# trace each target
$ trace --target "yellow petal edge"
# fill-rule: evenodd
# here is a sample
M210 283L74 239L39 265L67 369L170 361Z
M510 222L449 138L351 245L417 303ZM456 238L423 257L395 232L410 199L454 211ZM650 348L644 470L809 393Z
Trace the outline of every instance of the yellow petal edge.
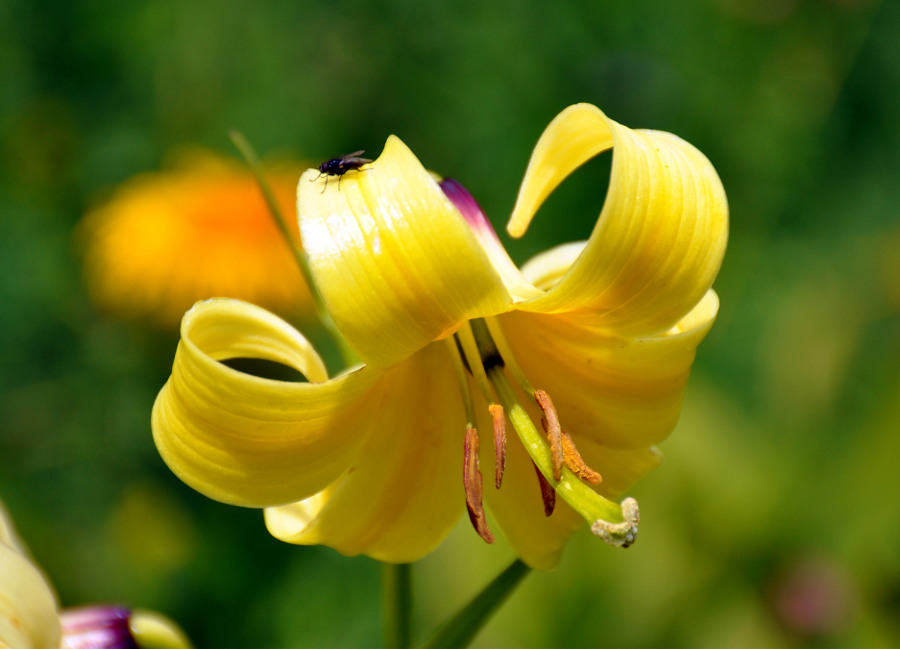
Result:
M366 367L326 382L325 368L307 340L289 324L265 310L237 300L220 298L199 303L184 316L172 374L153 405L152 426L156 446L167 465L188 485L215 500L253 508L293 503L324 489L346 469L361 438L377 392L378 371ZM261 358L289 365L305 375L312 383L277 381L244 374L218 361L230 358Z
M294 505L266 509L266 524L273 535L284 541L306 545L325 544L347 555L364 554L383 561L404 563L417 560L432 551L450 531L462 512L465 499L460 495L462 454L461 433L466 427L462 404L454 398L458 387L443 345L430 345L388 372L378 410L370 413L372 429L361 446L357 457L345 475L323 492Z
M721 266L728 235L728 205L720 179L706 157L686 141L663 131L633 131L609 119L595 105L579 104L568 108L553 120L539 140L528 167L507 229L514 236L521 236L544 200L559 183L589 158L606 149L613 148L612 170L605 204L586 246L567 272L545 295L517 306L521 309L545 313L579 312L594 318L595 322L623 337L649 336L670 329L706 295Z
M411 151L395 135L390 137L380 158L360 169L348 172L338 179L326 177L319 179L316 169L305 172L298 184L298 215L303 245L315 283L335 323L348 342L366 364L383 367L393 365L434 340L451 335L465 319L508 310L511 299L467 223Z
M0 501L0 647L10 647L14 649L57 649L60 643L61 631L57 611L55 595L39 569L25 555L26 550L16 536L9 518Z

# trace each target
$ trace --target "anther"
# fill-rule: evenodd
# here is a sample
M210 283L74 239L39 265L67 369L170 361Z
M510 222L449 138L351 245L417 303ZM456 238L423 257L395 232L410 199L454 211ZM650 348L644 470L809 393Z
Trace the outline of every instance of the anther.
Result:
M564 462L564 455L562 445L562 431L556 410L550 397L545 391L539 389L534 391L534 397L537 403L543 412L542 423L544 430L547 435L551 453L554 480L558 482L561 478L561 473Z
M466 431L464 445L464 486L468 513L473 526L481 538L489 544L493 543L494 537L488 528L483 503L483 488L482 475L479 468L478 449L478 433L474 427L468 426Z
M495 458L495 488L500 489L501 485L506 463L506 436L505 417L503 407L498 404L493 404L489 406L489 411L492 417Z
M602 481L602 476L587 465L584 461L577 449L572 439L566 431L562 431L561 435L562 441L562 447L565 466L580 479L592 485L599 485Z
M536 472L540 487L544 509L545 516L550 517L555 509L556 497L556 490L552 487L538 467L533 463Z

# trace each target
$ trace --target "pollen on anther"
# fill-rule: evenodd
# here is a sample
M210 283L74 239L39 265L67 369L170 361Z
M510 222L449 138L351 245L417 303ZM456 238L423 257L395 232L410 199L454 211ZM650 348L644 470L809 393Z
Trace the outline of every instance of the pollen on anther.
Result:
M574 442L566 431L562 431L561 436L563 454L565 466L580 479L592 485L599 485L602 481L602 476L586 464L577 449Z
M498 490L501 486L506 464L506 436L505 417L503 407L498 404L493 404L489 406L489 411L492 417L493 434L495 457L495 486Z
M551 453L554 480L558 482L561 478L561 473L564 462L564 456L562 444L562 431L556 410L550 397L545 391L539 389L534 392L535 400L543 412L542 423L544 429L547 435Z
M483 504L483 486L482 475L479 468L478 451L478 432L473 426L467 426L464 443L464 475L463 475L467 509L472 525L481 538L489 544L493 543L494 538L488 527Z

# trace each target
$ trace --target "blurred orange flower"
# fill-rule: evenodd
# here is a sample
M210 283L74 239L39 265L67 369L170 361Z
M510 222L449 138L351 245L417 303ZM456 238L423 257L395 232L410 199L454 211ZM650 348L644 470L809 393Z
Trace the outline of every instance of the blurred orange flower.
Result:
M80 226L79 235L83 244L85 279L91 299L98 309L126 318L148 318L163 326L174 326L196 301L213 297L229 297L252 301L287 316L307 313L312 309L309 292L292 253L275 225L253 175L241 163L207 151L195 151L181 157L166 170L137 176L121 185L107 201L90 212ZM295 201L296 185L305 166L295 163L270 169L265 173L288 225L298 237Z

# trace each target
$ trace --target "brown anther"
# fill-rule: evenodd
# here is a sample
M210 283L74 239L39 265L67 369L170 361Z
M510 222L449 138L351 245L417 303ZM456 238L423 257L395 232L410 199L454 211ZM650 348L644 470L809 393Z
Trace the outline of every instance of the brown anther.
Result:
M464 445L464 486L468 513L474 529L484 541L490 544L495 540L488 527L483 504L483 488L482 475L479 468L478 449L478 433L474 427L468 426L466 431Z
M572 439L566 431L562 431L562 446L565 466L580 479L592 485L599 485L602 481L602 476L587 465L584 461L577 449Z
M556 491L550 484L537 466L533 463L538 479L540 487L544 509L545 516L550 517L555 509L556 497Z
M547 435L551 453L554 480L558 482L561 478L561 472L564 461L564 456L562 446L562 431L556 410L550 397L547 393L539 389L534 391L534 397L537 403L543 412L542 423L544 429Z
M489 406L489 411L492 417L495 458L495 488L500 489L501 485L506 463L506 436L505 419L503 407L498 404L493 404Z

